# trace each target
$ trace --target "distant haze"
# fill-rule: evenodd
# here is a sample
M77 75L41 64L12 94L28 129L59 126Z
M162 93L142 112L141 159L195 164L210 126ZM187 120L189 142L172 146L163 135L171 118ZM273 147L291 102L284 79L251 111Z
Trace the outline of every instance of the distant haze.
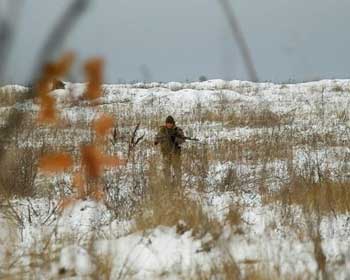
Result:
M217 1L213 0L99 0L95 0L73 29L64 45L64 50L75 50L79 55L79 65L87 58L93 56L103 56L106 62L105 75L107 83L138 80L172 81L198 80L199 76L203 75L210 79L216 78L229 79L249 79L236 44L232 37L226 20ZM260 80L265 81L283 82L290 80L301 81L325 78L349 78L350 62L350 38L349 34L350 20L350 0L264 0L237 0L231 2L247 40ZM25 0L18 21L14 45L11 54L6 76L8 81L14 83L24 83L29 77L41 45L50 30L71 0ZM77 66L73 79L82 80L81 71Z

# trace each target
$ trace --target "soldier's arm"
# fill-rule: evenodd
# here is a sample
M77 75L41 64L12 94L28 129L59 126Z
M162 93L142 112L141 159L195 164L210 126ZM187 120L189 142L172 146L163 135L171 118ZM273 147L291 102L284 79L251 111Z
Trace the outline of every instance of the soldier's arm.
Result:
M185 136L183 130L181 128L177 128L176 134L175 143L179 144L179 145L185 142Z
M156 145L161 142L165 140L166 136L165 132L164 127L161 127L156 135L154 139L154 144Z

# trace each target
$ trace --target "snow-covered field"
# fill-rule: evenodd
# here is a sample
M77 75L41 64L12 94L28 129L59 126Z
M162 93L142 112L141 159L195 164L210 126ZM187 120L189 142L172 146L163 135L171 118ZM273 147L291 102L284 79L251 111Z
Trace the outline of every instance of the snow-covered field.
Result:
M299 84L254 83L242 81L211 80L199 83L157 83L125 85L103 85L103 95L98 105L90 106L80 99L85 85L66 83L66 89L54 90L63 121L55 128L46 128L26 119L26 126L14 134L10 145L19 150L40 149L51 147L77 155L81 145L91 142L93 135L89 123L102 113L113 114L116 119L115 138L110 133L106 151L126 159L131 131L140 123L137 136L145 135L142 141L135 147L125 165L105 172L103 179L105 198L101 202L90 199L77 200L63 208L58 207L63 198L72 197L72 174L68 172L54 177L35 172L31 195L2 196L0 218L0 278L13 279L311 279L350 279L350 148L350 80L328 80ZM188 136L199 138L200 142L186 142L183 148L183 190L169 190L163 185L159 151L153 144L153 136L168 114L172 114ZM6 117L13 106L35 117L39 105L27 102L10 106L3 103L0 109L2 126L6 123ZM26 93L26 88L18 86L6 86L0 91ZM0 188L9 181L8 175L0 174ZM30 164L24 161L16 163L24 166ZM2 163L2 169L13 167Z

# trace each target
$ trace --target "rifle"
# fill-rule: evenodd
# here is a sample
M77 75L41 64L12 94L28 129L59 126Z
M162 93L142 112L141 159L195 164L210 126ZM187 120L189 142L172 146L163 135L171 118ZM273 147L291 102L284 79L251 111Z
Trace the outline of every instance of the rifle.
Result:
M194 138L185 136L181 138L185 140L196 141L201 141L197 138Z
M194 138L186 136L182 137L178 136L175 136L184 140L187 140L199 142L200 140L198 138ZM165 135L167 136L163 136L157 139L161 140L166 139L168 139L172 137L169 135Z

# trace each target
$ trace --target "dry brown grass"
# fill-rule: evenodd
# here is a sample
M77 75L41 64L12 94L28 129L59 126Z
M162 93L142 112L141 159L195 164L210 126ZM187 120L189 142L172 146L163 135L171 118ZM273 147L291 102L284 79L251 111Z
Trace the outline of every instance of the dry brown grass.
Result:
M244 279L241 274L240 268L237 266L236 262L233 259L224 261L219 265L212 264L212 265L209 271L203 271L199 266L197 269L194 274L191 277L187 276L179 277L180 279L201 280L219 279L228 280L237 280Z
M297 205L306 211L316 212L322 215L336 215L350 212L350 182L339 182L328 180L320 182L310 182L299 176L293 178L290 182L279 191L275 193L270 194L266 201L269 202L279 201L286 205Z
M160 225L169 226L176 226L177 231L180 235L189 230L192 230L193 236L200 238L204 236L207 232L213 236L214 240L220 236L222 229L220 223L213 218L211 218L204 212L200 203L196 202L180 193L178 193L173 190L163 190L159 189L151 194L151 198L142 204L141 208L138 214L135 218L136 224L136 228L139 230L145 230L154 228ZM159 187L163 187L160 184Z
M225 108L221 106L217 109L204 109L199 112L195 112L195 120L202 122L219 122L223 124L226 128L241 127L261 128L262 127L277 127L282 125L291 123L294 117L292 113L282 115L275 113L268 108L244 108L237 111L233 111L232 109L226 108L230 103L226 103Z
M291 156L292 149L293 147L291 142L287 139L286 135L271 131L266 131L262 133L250 136L247 140L220 140L213 144L209 152L213 159L221 161L233 161L257 163L263 161L272 161L278 159L285 159Z
M35 184L34 184L37 174L37 164L40 153L36 150L29 148L20 149L16 147L11 146L6 150L6 154L3 161L1 162L0 173L0 194L2 198L10 199L14 196L19 197L31 197L35 195Z
M148 187L148 193L146 198L141 203L139 207L138 213L135 217L136 227L139 230L144 230L151 229L159 225L170 226L177 226L177 231L181 234L189 230L192 230L193 235L199 238L203 236L207 233L210 233L214 239L218 238L221 233L222 227L218 221L205 213L201 205L200 201L196 201L191 197L183 192L184 190L168 184L155 168L151 168L149 176L150 180Z
M240 126L241 127L256 127L254 128L263 127L272 127L281 125L287 123L288 119L287 116L277 114L267 108L257 109L250 109L248 108L243 110L239 113L233 112L227 116L227 121L226 125L230 127Z
M38 242L44 242L40 244L34 244L29 248L27 248L18 254L9 254L7 260L6 258L6 263L2 263L0 266L0 279L13 279L17 280L24 279L36 279L41 275L46 275L50 272L53 262L57 262L59 257L59 253L61 249L60 244L53 244L48 237L48 239L37 241ZM15 252L17 244L12 247L8 246ZM48 246L42 246L43 243Z
M1 88L0 89L0 107L4 107L11 106L15 105L21 98L25 93L26 92L16 91L11 87L3 87Z
M235 280L280 280L278 279L295 280L309 279L313 277L307 273L299 274L281 274L278 267L272 268L268 266L268 264L257 262L246 263L242 264L237 264L233 259L229 260L223 261L221 265L213 265L209 271L202 271L199 267L194 276L190 277L183 277L179 276L180 279L196 279L207 280L212 279Z
M92 279L103 279L107 280L112 279L113 261L113 256L110 256L106 255L104 256L96 256L94 260L97 268L95 272L91 275Z
M289 279L300 279L297 277L287 277L285 274L283 277L277 272L267 268L262 265L259 265L248 268L243 279L246 280L268 280Z
M342 147L340 146L348 147L350 143L349 138L344 139L344 137L339 137L336 132L338 131L335 131L331 132L327 132L323 133L319 132L315 132L310 134L305 135L301 135L293 138L295 145L305 145L315 147L319 146L328 147Z
M229 210L225 218L225 221L232 226L236 226L241 224L242 222L242 213L243 207L237 205L233 205L229 207Z

